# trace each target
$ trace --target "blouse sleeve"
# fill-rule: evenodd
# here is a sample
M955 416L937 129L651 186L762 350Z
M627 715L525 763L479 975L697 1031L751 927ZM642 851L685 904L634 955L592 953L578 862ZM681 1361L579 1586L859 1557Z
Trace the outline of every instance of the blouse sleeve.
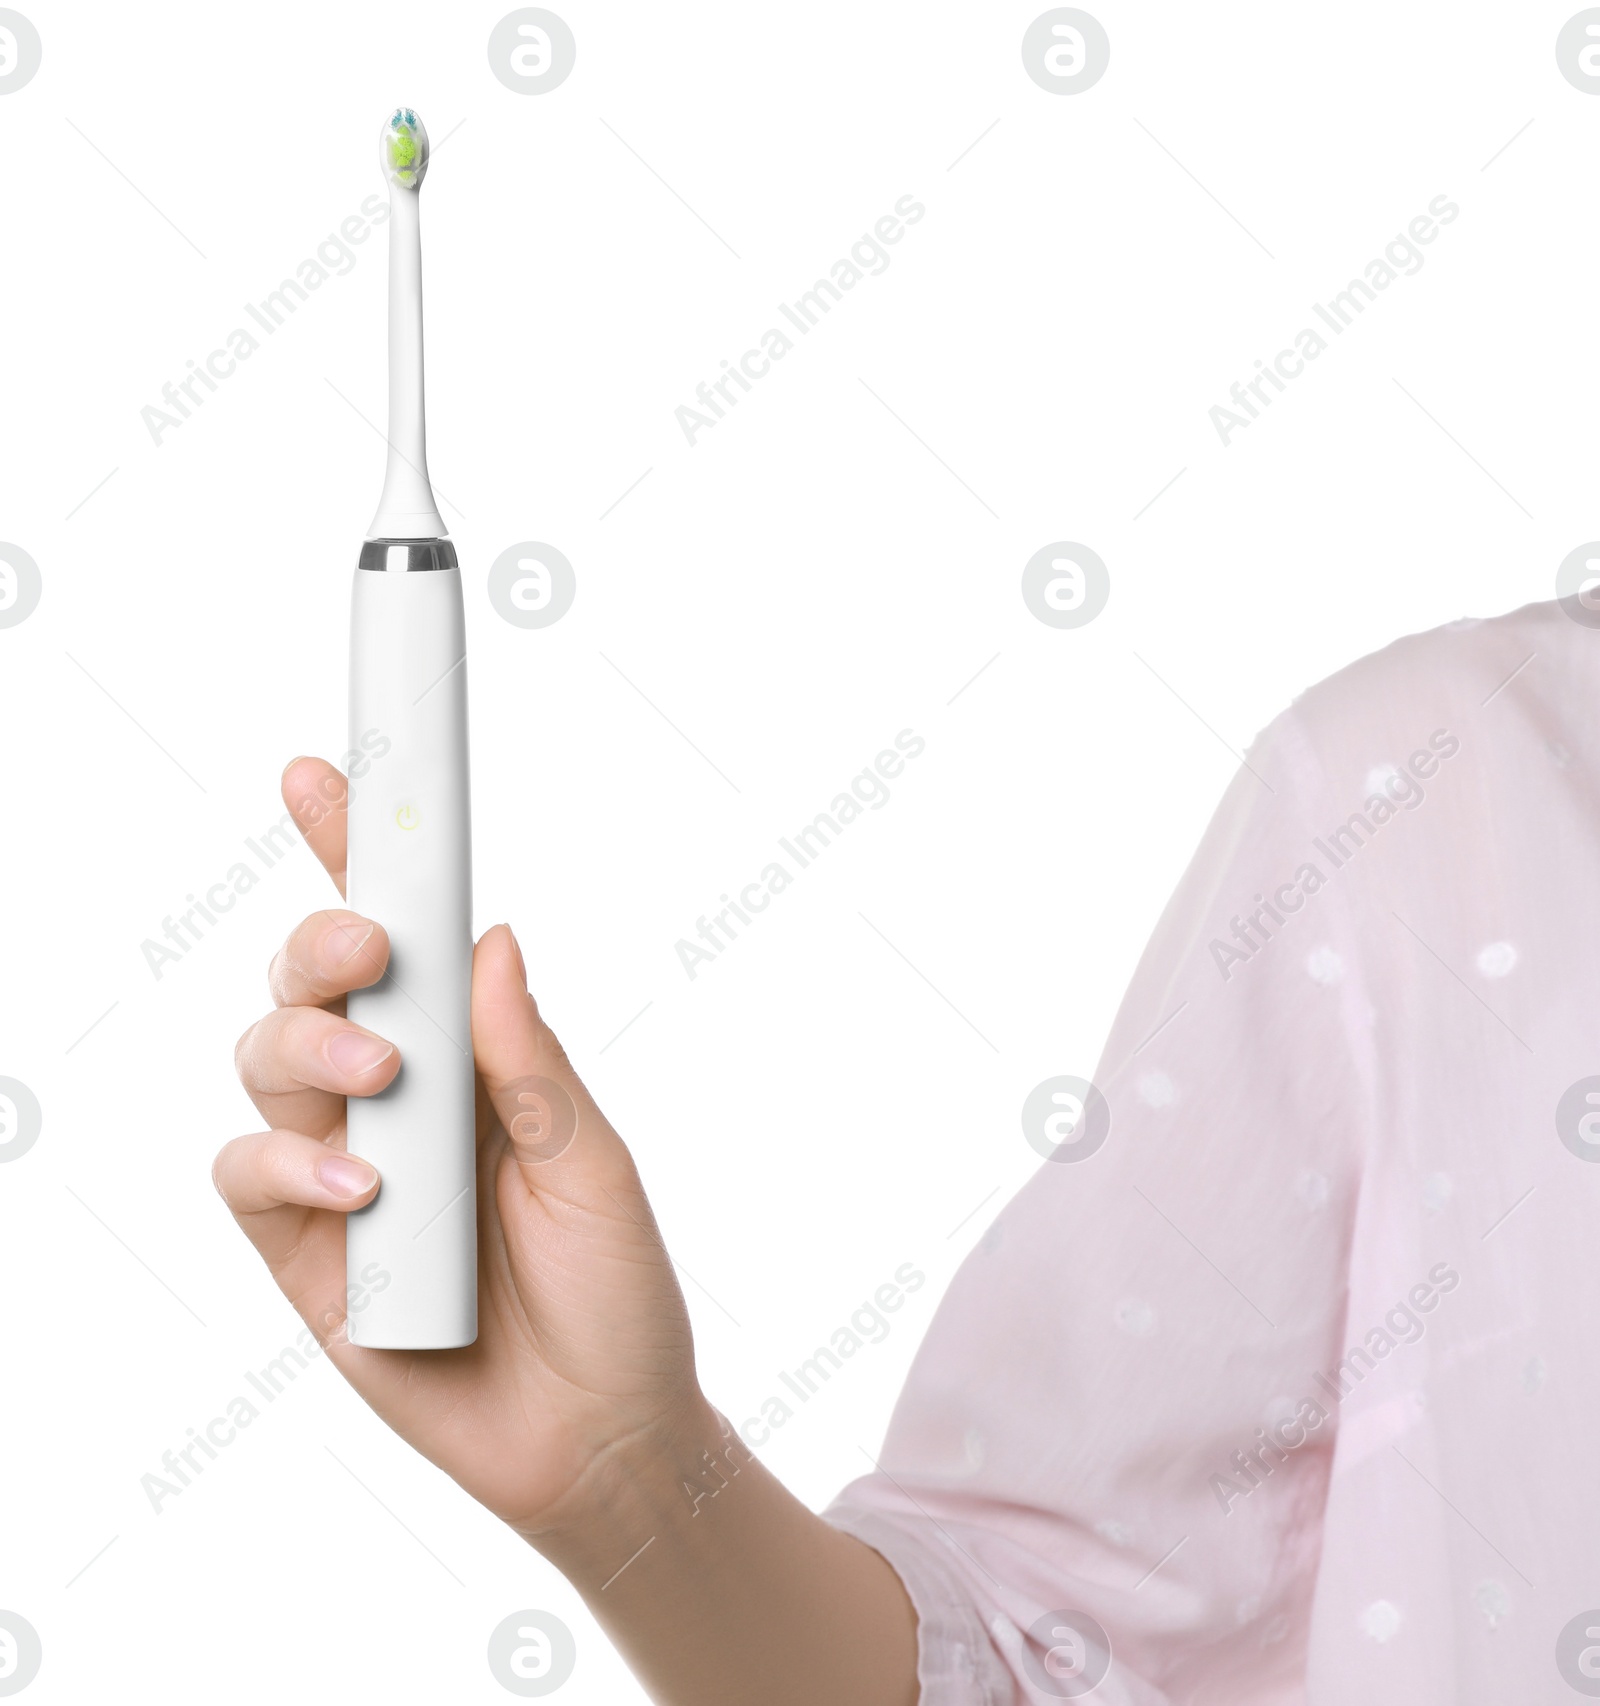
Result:
M825 1516L884 1555L901 1576L918 1612L922 1706L991 1706L1093 1693L1096 1703L1289 1698L1303 1660L1338 1404L1316 1373L1337 1370L1360 1158L1369 1124L1371 1013L1337 866L1317 841L1333 820L1317 802L1319 768L1293 710L1263 733L1232 782L1137 968L1091 1085L1042 1085L1023 1114L1026 1134L1047 1158L979 1242L942 1301L895 1410L878 1471L846 1487Z

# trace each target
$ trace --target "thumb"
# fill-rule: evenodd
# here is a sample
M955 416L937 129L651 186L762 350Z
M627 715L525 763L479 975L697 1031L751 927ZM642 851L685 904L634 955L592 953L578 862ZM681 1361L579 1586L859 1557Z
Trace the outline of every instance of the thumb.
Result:
M612 1208L634 1216L641 1201L641 1188L628 1150L589 1094L527 988L524 960L509 924L487 931L475 947L472 979L471 1024L475 1063L494 1113L507 1135L526 1184L537 1194L568 1198L605 1211L601 1190L612 1196Z

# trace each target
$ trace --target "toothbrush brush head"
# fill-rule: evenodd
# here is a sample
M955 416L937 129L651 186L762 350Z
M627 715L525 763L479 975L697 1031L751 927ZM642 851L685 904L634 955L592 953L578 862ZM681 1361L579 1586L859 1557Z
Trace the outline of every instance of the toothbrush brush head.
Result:
M414 110L402 106L394 109L380 133L380 166L387 180L400 187L415 190L420 186L428 165L429 148L426 130Z

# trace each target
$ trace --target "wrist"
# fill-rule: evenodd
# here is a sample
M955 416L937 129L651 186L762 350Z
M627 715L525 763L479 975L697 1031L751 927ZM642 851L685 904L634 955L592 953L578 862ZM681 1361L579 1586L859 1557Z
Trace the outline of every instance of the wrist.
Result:
M519 1534L582 1589L600 1585L586 1579L600 1570L606 1575L652 1537L696 1518L754 1458L720 1412L697 1389L682 1403L610 1443L594 1456L581 1478L557 1506L541 1514L537 1524L513 1524Z
M715 1408L696 1393L696 1401L619 1445L596 1469L582 1500L525 1537L569 1579L653 1699L676 1706L744 1706L757 1698L777 1706L869 1706L908 1702L916 1696L916 1613L892 1566L873 1550L812 1512L770 1475Z

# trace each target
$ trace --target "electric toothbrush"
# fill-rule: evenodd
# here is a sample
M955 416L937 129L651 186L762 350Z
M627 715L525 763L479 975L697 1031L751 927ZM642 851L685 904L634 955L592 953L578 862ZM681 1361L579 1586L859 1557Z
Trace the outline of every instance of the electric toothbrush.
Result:
M474 1071L470 1037L471 903L468 743L463 598L456 554L433 498L426 464L419 196L429 157L427 133L411 108L400 107L380 132L380 161L389 189L389 413L387 466L382 495L355 572L351 622L350 751L363 752L390 743L348 798L348 898L351 908L384 924L391 942L389 969L379 984L348 996L348 1017L396 1044L402 1063L396 1080L377 1096L348 1098L348 1149L377 1167L383 1183L373 1203L347 1217L347 1281L353 1295L367 1294L347 1318L350 1343L374 1348L439 1349L470 1345L477 1335L477 1294Z

